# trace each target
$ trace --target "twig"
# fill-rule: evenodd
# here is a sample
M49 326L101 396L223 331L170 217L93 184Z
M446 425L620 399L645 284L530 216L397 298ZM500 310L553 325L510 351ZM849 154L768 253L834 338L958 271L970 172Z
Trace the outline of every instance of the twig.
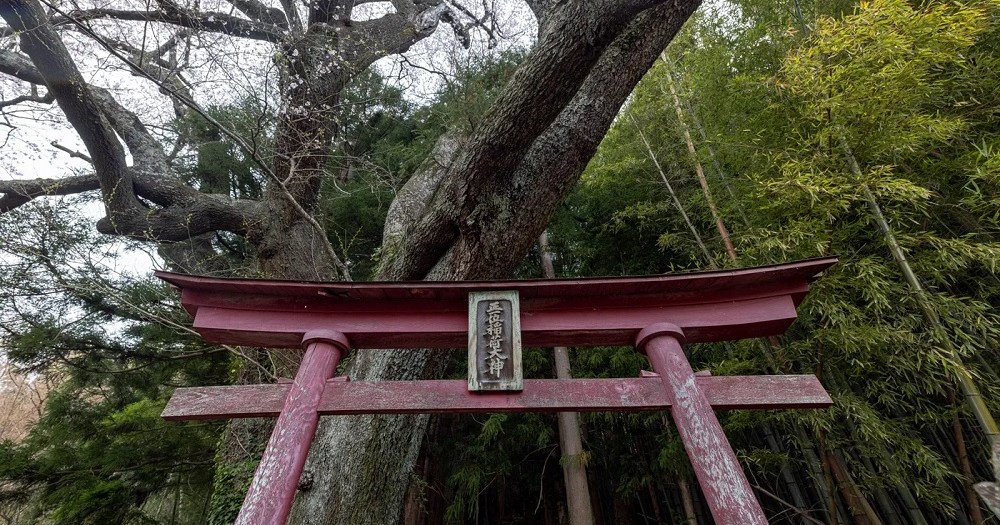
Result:
M32 102L46 104L52 103L55 99L54 95L50 91L43 96L33 95L22 95L9 100L0 100L0 109L25 102Z
M768 496L787 507L791 510L802 516L805 519L819 525L824 525L824 523L814 518L807 513L783 499L759 486L753 483L752 487L762 493Z
M60 144L56 141L52 141L51 144L55 148L68 153L71 158L78 158L92 164L93 162L91 157L79 151L73 150L67 147Z

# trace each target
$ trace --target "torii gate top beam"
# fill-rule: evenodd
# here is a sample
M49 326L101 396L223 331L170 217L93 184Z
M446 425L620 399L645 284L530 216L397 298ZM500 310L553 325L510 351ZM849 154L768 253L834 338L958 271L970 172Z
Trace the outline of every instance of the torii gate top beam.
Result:
M794 321L796 308L816 276L836 262L836 258L824 258L744 269L655 276L546 280L433 282L313 282L225 279L159 272L155 275L182 290L182 304L194 317L194 328L209 342L298 349L306 332L334 327L349 338L352 348L451 348L466 346L468 335L468 295L470 291L517 290L520 296L522 339L525 346L592 346L633 345L637 332L656 322L669 322L683 329L688 342L710 342L780 334Z

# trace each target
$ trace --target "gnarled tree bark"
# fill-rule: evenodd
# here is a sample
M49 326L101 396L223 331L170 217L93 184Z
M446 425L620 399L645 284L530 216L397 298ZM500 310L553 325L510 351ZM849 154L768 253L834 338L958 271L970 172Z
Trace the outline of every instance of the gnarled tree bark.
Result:
M0 37L17 34L22 53L0 49L0 73L47 89L85 143L93 164L94 176L0 183L0 214L39 197L100 190L107 214L97 225L99 231L162 244L164 254L211 251L205 236L221 232L241 236L254 246L261 273L272 278L327 280L349 276L316 218L331 148L339 132L337 123L340 95L352 76L383 56L402 52L435 31L440 22L450 24L462 39L482 24L455 0L393 0L393 12L371 21L351 21L352 10L363 2L332 0L311 1L304 21L295 2L282 0L280 9L256 0L232 0L230 13L206 12L165 0L146 12L100 8L67 12L38 0L12 0L0 13L9 25L0 29ZM491 279L506 276L528 251L586 165L630 92L698 4L698 0L594 0L580 3L533 0L527 3L539 19L539 40L481 122L468 136L444 135L423 169L400 190L388 216L378 280ZM264 197L257 201L205 193L184 183L171 168L169 156L140 120L103 88L87 82L63 43L59 32L73 29L90 37L145 78L155 81L176 107L205 114L177 82L173 63L163 58L193 30L273 43L283 91L272 156L266 158L230 130L223 130L253 158L268 179ZM301 492L292 519L296 523L396 523L428 420L421 416L327 418L322 424L307 465L312 487ZM355 356L348 374L357 379L411 379L441 376L446 354L437 351L365 351ZM177 37L147 53L103 35L91 20L155 21L177 27ZM198 266L179 256L177 263L189 268Z

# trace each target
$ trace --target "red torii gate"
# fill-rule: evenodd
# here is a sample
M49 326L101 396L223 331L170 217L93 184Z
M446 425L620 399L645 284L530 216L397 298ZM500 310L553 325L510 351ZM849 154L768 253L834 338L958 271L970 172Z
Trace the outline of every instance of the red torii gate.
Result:
M712 342L781 334L792 322L811 281L837 261L832 257L764 267L660 276L487 282L325 283L224 279L159 272L155 274L181 290L182 305L194 316L194 327L208 342L280 348L304 348L306 352L292 383L176 389L162 416L174 420L278 416L278 420L237 520L239 524L285 524L321 414L568 411L627 411L669 409L717 524L767 524L766 518L713 411L723 409L825 408L833 402L813 375L715 377L693 373L681 346L685 342ZM633 345L646 354L655 373L620 379L524 380L517 391L470 392L473 379L365 382L333 377L339 360L351 349L384 348L462 348L474 344L470 298L484 292L511 294L520 307L520 338L527 347Z

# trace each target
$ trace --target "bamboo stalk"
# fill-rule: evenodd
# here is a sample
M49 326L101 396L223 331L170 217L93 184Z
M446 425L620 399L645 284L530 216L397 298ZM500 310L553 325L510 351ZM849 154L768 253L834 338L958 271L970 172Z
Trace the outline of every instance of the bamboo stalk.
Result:
M721 181L732 201L736 210L739 214L744 226L750 228L750 222L731 185L728 177L719 160L704 128L696 112L689 99L683 101L686 109L691 118L692 123L697 130L712 163L717 179Z
M676 207L680 213L685 223L691 232L695 240L706 260L709 267L715 269L716 266L712 257L696 228L694 226L675 192L643 132L631 111L627 113L647 151L648 156L652 161L658 172Z
M838 511L836 500L836 486L833 480L832 468L830 463L830 459L825 446L825 436L821 431L817 437L817 444L821 460L822 469L824 478L827 488L826 492L827 496L828 518L829 525L838 525L839 520Z
M658 502L658 498L655 490L653 486L653 482L651 480L646 482L647 491L649 496L654 517L657 525L664 524L660 506Z
M682 502L685 514L685 518L688 525L697 525L698 521L689 485L683 476L679 476L677 482L681 494Z
M780 467L780 475L788 491L792 497L792 502L791 506L796 509L805 509L807 505L791 469L787 461L782 460ZM774 435L770 425L764 424L762 427L762 432L766 441L773 452L780 454L784 453ZM811 519L811 517L803 511L802 513Z
M924 290L890 228L875 197L865 181L858 162L845 136L841 133L839 141L847 161L848 167L862 189L866 203L883 235L889 250L900 269L906 281L913 292L927 323L931 326L933 335L944 348L956 366L955 375L969 408L977 418L981 429L991 441L1000 437L1000 429L997 425L969 371L965 366L946 331L937 313L931 305Z
M855 519L855 523L862 525L882 525L882 522L866 498L861 492L853 478L848 471L842 458L834 451L828 451L832 472Z
M965 494L969 511L969 517L974 525L980 525L984 523L984 519L979 504L979 500L973 488L973 474L966 447L963 428L961 422L954 392L950 392L952 406L956 409L953 414L953 432L960 468L962 475L961 483Z
M737 257L730 235L719 213L717 208L695 148L688 126L684 118L683 110L673 82L671 73L668 69L667 78L668 86L673 100L674 106L682 131L688 151L694 165L697 176L707 203L725 247L730 260L736 261ZM661 52L661 59L669 65L665 52Z
M594 521L580 428L579 418L577 412L558 412L557 416L560 444L564 460L560 462L562 464L567 495L567 502L570 525L592 525ZM572 379L568 351L566 347L554 347L555 372L558 379ZM541 264L546 278L555 278L554 268L547 238L547 232L543 231L538 241Z

